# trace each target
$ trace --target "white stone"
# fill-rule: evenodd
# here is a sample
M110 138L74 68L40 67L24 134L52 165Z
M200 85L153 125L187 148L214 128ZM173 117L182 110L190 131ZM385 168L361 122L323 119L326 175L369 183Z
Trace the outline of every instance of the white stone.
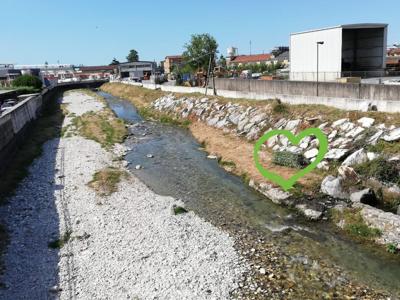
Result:
M139 165L139 164L135 166L135 169L138 170L142 168L141 165Z
M371 161L377 158L378 156L379 158L379 154L372 152L367 152L367 157L369 161Z
M298 119L299 120L292 120L287 123L285 127L285 130L294 131L295 131L295 130L300 123L302 121Z
M209 159L218 159L218 156L211 154L206 157Z
M333 148L326 153L325 158L325 159L329 159L338 160L342 158L349 150L347 149L343 149Z
M369 160L366 152L364 149L360 149L356 151L349 156L343 161L342 166L351 166L363 163Z
M308 159L316 157L318 154L319 150L315 148L311 149L307 151L304 153L304 157Z
M371 127L374 124L375 120L373 118L363 117L361 118L357 121L362 127L367 128Z
M331 175L328 175L328 176L324 178L321 184L321 191L326 194L332 197L342 199L347 199L348 197L347 193L343 190L343 188L341 184L342 182L342 178L340 177L335 177Z
M383 134L383 130L378 130L375 134L368 139L368 143L372 145L376 145L377 142L382 135Z
M326 161L320 161L322 162L318 163L317 168L320 169L325 170L329 170L329 163Z
M349 131L345 136L348 137L353 137L353 138L357 136L365 130L365 128L361 127L355 127L355 128Z
M353 179L358 180L358 176L354 169L350 167L341 165L338 169L338 174L345 179Z
M332 123L332 127L334 128L339 126L343 124L344 123L349 121L349 119L345 118L344 119L340 119Z
M394 129L390 131L387 135L383 136L383 140L390 142L400 140L400 127L395 129Z

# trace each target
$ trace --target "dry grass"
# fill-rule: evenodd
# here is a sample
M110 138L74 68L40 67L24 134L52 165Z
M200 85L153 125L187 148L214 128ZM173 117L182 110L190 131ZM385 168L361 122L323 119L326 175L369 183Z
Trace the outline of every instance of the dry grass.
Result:
M370 112L347 111L324 105L313 105L305 104L295 105L283 104L287 110L280 112L274 112L273 108L276 103L276 99L254 100L241 98L237 99L227 98L219 96L207 96L207 98L216 100L220 103L238 103L244 106L251 106L264 108L266 112L277 118L283 117L292 119L303 118L319 118L318 123L327 122L331 122L343 118L348 118L352 121L355 121L362 117L370 117L375 119L377 124L382 123L389 125L399 126L400 122L400 113ZM127 85L120 83L106 83L100 88L104 91L119 97L132 101L136 106L141 107L146 106L158 98L169 93L158 90L150 90L145 88ZM178 97L186 97L201 98L206 97L202 94L198 93L174 93Z
M111 167L107 167L97 172L93 175L93 179L88 183L88 186L94 189L98 195L103 196L108 196L117 191L118 189L118 184L122 178L127 176L127 173L116 168Z
M125 137L128 133L124 123L121 119L116 118L112 112L108 109L102 109L104 110L95 113L91 112L86 113L81 116L75 117L72 122L76 129L82 136L100 143L103 147L107 148L111 147L114 143L122 143Z
M109 93L113 95L130 101L139 108L148 106L150 103L166 94L166 93L159 90L152 90L140 87L133 86L120 83L106 83L101 86L101 90L105 92Z
M193 135L198 141L204 145L207 152L215 154L222 159L220 161L228 161L232 166L232 172L237 175L242 176L244 173L249 178L253 179L257 182L267 182L265 179L256 168L253 158L253 143L247 141L239 137L229 134L224 134L222 130L210 127L200 122L194 122L189 127ZM275 165L272 161L272 153L265 151L259 152L259 154L262 165L269 170L274 172L285 178L289 178L299 170ZM311 188L315 186L315 182L323 179L320 173L316 171L308 174L299 180L299 181L302 186Z

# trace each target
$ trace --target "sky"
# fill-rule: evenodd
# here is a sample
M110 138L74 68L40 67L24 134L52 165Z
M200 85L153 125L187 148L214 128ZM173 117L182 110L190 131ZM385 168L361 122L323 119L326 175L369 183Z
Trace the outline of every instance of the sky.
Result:
M379 1L375 0L301 0L271 1L263 0L232 1L219 0L187 1L81 0L0 0L1 21L2 25L0 40L0 63L28 64L59 63L94 65L109 64L114 57L124 62L130 49L137 49L141 60L162 61L165 56L183 53L185 43L189 42L191 34L208 33L215 37L219 45L219 53L225 55L227 47L234 46L238 48L240 54L249 54L251 41L252 54L268 52L275 46L288 45L290 33L342 24L357 23L389 23L387 44L400 43L400 0Z

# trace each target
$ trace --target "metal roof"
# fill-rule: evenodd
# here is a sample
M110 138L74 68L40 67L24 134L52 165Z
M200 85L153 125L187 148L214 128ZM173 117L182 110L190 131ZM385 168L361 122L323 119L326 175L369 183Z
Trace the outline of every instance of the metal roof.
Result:
M329 27L311 30L304 31L293 33L290 34L293 35L308 33L313 32L326 30L338 28L349 29L354 29L373 28L384 28L388 26L388 24L384 23L357 23L353 24L346 24Z

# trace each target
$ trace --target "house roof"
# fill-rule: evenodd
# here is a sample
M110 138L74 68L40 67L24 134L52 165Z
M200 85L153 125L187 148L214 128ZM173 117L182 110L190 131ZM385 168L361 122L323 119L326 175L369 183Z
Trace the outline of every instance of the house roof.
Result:
M336 28L349 29L353 29L372 28L384 28L388 26L388 24L382 23L357 23L355 24L348 24L340 25L329 27L311 30L304 31L293 33L290 34L293 35L301 34L318 31L327 30Z
M400 48L390 48L392 49L388 49L387 53L389 54L387 55L391 55L395 56L400 55Z
M83 71L97 71L110 70L114 70L118 67L116 65L113 65L109 66L84 66L80 67L80 70Z
M165 59L181 59L184 57L181 55L173 55L169 56L166 56Z
M254 62L267 61L271 58L271 54L257 54L255 55L242 55L236 56L231 58L230 62L235 63L249 63Z

